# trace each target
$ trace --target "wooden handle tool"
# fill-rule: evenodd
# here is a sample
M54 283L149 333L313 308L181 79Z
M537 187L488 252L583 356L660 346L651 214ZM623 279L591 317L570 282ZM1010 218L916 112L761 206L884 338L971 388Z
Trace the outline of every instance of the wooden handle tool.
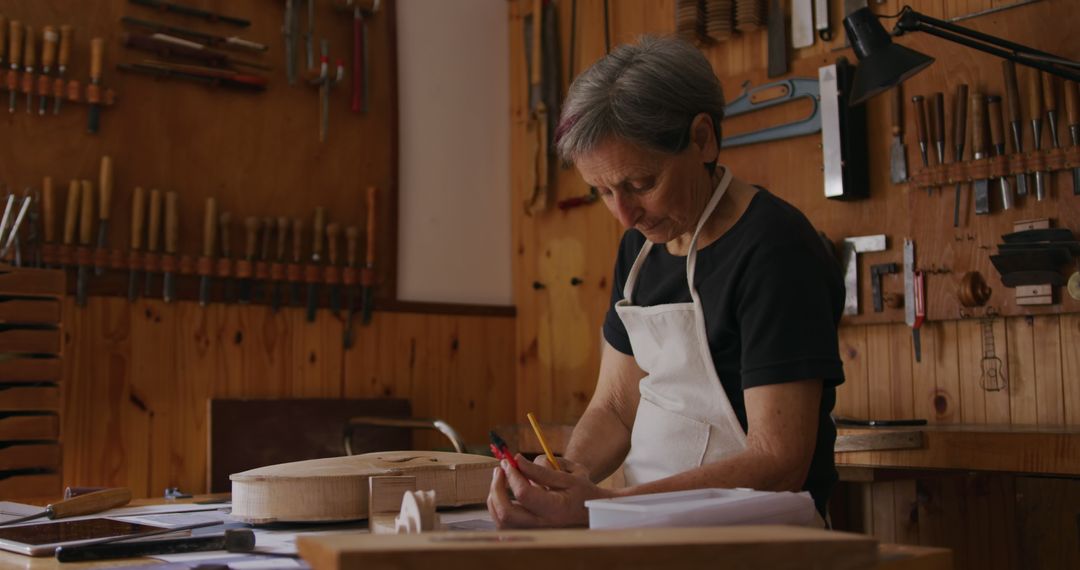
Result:
M977 92L971 93L971 109L970 118L972 125L972 154L975 159L979 159L987 156L986 102L986 98L984 94Z
M113 172L111 156L103 156L100 163L99 186L99 202L98 219L104 221L108 221L110 217L112 191L113 189Z
M275 256L275 260L279 262L284 262L286 259L286 254L288 231L290 226L290 222L289 218L282 216L277 219L277 236Z
M12 70L17 70L22 61L23 37L23 27L21 21L17 20L11 20L9 24L8 44L8 59L9 65Z
M0 14L0 69L2 69L2 65L4 62L4 57L6 53L5 48L7 40L7 36L9 28L9 24L7 18L2 14Z
M293 220L292 227L292 234L293 238L292 247L292 259L294 263L300 263L302 260L302 238L304 227L304 221L298 218Z
M939 164L945 163L945 128L944 105L944 98L943 93L938 92L933 94L930 100L930 120L931 136L935 149Z
M1057 78L1053 75L1049 73L1041 73L1042 79L1042 89L1044 106L1049 126L1051 143L1052 148L1060 148L1058 136L1057 120L1058 114L1057 87Z
M317 263L321 261L325 231L325 208L321 207L317 207L315 211L313 225L312 261Z
M48 176L43 178L42 193L42 216L44 240L45 243L55 243L55 193L52 178Z
M367 220L366 237L366 250L365 265L370 268L374 267L376 251L376 242L375 238L376 232L376 197L377 189L373 186L369 186L366 191Z
M94 514L113 508L125 505L131 500L131 493L129 489L123 488L113 488L89 493L47 505L43 511L34 514L0 523L0 526L6 526L40 518L57 519Z
M1072 81L1064 81L1065 104L1067 120L1069 126L1080 125L1080 84ZM1073 144L1079 144L1074 139Z
M175 254L177 250L179 235L178 203L178 194L174 191L168 191L165 196L165 252L171 254Z
M958 162L962 160L966 138L965 127L967 116L968 84L958 84L954 98L953 123L954 162Z
M894 137L900 137L903 132L903 121L902 117L903 95L902 91L899 85L891 89L891 106L890 110L891 124L891 132Z
M230 231L231 219L231 212L222 212L218 218L219 234L221 245L221 255L226 258L231 258L231 253Z
M925 105L923 96L919 95L912 96L915 113L915 120L917 136L922 160L924 167L928 167L928 137Z
M80 194L81 200L81 204L79 228L79 240L82 245L87 246L91 245L93 238L94 202L94 192L92 184L89 180L82 180Z
M96 37L91 40L90 46L91 50L90 77L91 81L95 84L99 84L101 78L103 62L104 42L104 38Z
M24 38L24 58L23 65L26 70L32 72L37 63L37 56L35 48L35 38L33 26L26 25L23 32Z
M217 203L215 198L211 197L206 200L204 211L203 242L202 254L205 258L214 256L217 240L218 217L217 208Z
M273 218L268 217L264 217L261 222L262 234L262 238L260 252L260 259L264 261L269 260L270 256L272 240L272 234L275 227L275 222Z
M58 46L59 36L56 26L48 25L43 28L42 68L43 73L48 73L52 68L56 62L57 48Z
M80 200L80 184L78 180L72 180L69 185L65 213L63 233L63 244L69 246L74 243L79 214Z
M146 211L146 198L144 189L141 187L135 187L133 194L132 201L130 237L130 248L134 251L142 250Z
M1042 144L1041 129L1044 98L1041 74L1038 70L1032 70L1028 77L1029 78L1027 91L1030 117L1033 133L1033 145L1035 150L1039 150Z
M250 216L244 219L245 235L245 249L244 258L249 261L254 261L257 248L257 236L259 228L259 219L253 216Z
M162 212L162 198L160 190L153 188L150 192L150 196L148 217L147 252L154 252L158 251L160 240L161 214Z
M996 156L1001 156L1006 153L1004 127L1002 115L1002 97L995 95L987 96L987 112L989 116L989 122L991 145ZM1014 205L1014 198L1011 186L1007 177L1002 176L998 180L998 186L1003 210L1011 210Z
M338 257L338 240L341 230L339 224L332 222L326 225L327 251L328 262L332 265L336 265Z
M73 37L74 31L72 26L68 25L61 25L60 30L60 39L58 49L58 68L62 74L66 69L70 61L71 47L73 43Z
M355 226L348 226L345 231L347 252L346 255L346 264L348 267L355 268L357 263L357 255L359 236L359 229Z
M1018 83L1016 77L1015 65L1012 61L1006 60L1002 62L1004 79L1005 93L1005 101L1009 116L1009 122L1017 122L1021 121L1020 105L1018 91Z

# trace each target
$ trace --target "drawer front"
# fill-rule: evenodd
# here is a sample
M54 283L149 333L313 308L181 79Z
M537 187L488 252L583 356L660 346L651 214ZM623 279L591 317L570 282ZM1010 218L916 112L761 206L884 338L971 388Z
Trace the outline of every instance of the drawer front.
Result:
M48 329L21 329L0 330L0 352L55 354L60 352L60 331L54 328Z
M27 268L14 268L10 266L0 265L0 295L18 295L50 297L62 297L65 292L65 272L61 270L54 270Z
M59 417L55 414L13 415L0 412L0 441L31 440L56 440L59 436Z
M0 384L0 412L7 411L51 411L59 409L59 388L54 385L37 386L7 385Z
M19 469L44 468L59 472L61 463L61 452L59 443L0 444L0 472Z
M0 496L6 500L43 499L54 498L63 495L62 476L58 473L32 474L11 474L14 472L6 472L0 471Z
M0 383L53 382L59 382L62 377L62 367L60 358L15 358L8 360L0 361Z
M0 322L9 323L34 324L55 324L60 322L61 308L59 300L55 299L42 299L8 298L0 297Z

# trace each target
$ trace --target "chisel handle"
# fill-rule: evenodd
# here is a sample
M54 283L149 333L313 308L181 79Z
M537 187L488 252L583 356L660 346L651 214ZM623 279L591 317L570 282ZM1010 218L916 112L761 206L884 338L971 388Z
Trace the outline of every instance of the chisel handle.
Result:
M103 62L104 38L97 37L92 39L90 45L91 51L90 78L92 82L96 84L100 82Z
M50 504L46 507L50 519L55 519L94 514L113 508L125 505L132 499L131 491L126 488L112 488L82 495Z
M146 203L145 190L141 187L136 187L133 192L131 212L132 225L130 231L130 243L131 249L137 251L141 249L143 244L143 237L145 229Z
M35 68L37 56L35 48L35 42L34 29L28 25L24 27L24 67L30 69Z
M80 193L81 201L81 215L79 225L79 240L82 245L91 245L93 236L94 202L94 192L92 182L88 180L82 180Z
M80 184L78 180L72 180L69 185L65 213L63 233L63 244L71 246L74 242L79 213L80 201Z
M966 140L965 125L967 118L967 110L968 88L968 84L959 84L957 86L954 98L953 121L953 142L956 149L961 149ZM957 162L963 159L959 153L954 158ZM972 127L974 133L974 122Z
M987 96L987 109L989 116L989 123L991 142L995 149L1003 148L1005 143L1003 126L1001 97L996 95Z
M99 202L98 219L104 221L110 220L111 201L113 186L113 174L112 161L110 156L103 156L100 164L99 183Z
M1046 112L1056 113L1058 109L1056 82L1056 77L1049 73L1044 73L1040 72L1042 83L1043 105Z
M218 218L217 209L217 203L215 198L210 197L206 200L204 212L203 241L202 253L204 257L213 257L216 244Z
M1018 84L1016 76L1015 64L1009 60L1003 60L1002 65L1004 78L1005 94L1005 99L1010 123L1019 121L1021 120L1019 96L1018 91Z
M916 130L919 143L924 145L928 143L925 106L924 97L920 95L914 95L912 99L915 110L915 116Z
M903 120L902 116L903 96L900 84L892 89L891 108L891 133L895 136L901 136L903 131Z
M9 66L13 69L17 68L21 63L23 44L23 27L20 21L16 20L12 20L9 25L9 34L8 39L9 43L8 50L8 58Z
M9 26L7 18L2 14L0 14L0 63L4 62L5 48Z
M219 234L221 245L221 253L223 257L227 258L231 257L230 227L231 223L231 212L222 212L218 218Z
M74 31L72 26L68 25L61 25L60 30L60 39L58 51L58 68L62 71L66 69L70 61L71 48L73 41L73 35Z
M253 216L249 216L244 220L245 232L245 259L250 260L254 260L257 246L257 235L259 228L259 219Z
M290 222L289 218L282 216L277 219L277 231L276 254L275 259L280 262L285 260L286 252L288 231L290 226Z
M328 260L331 265L336 265L338 257L338 238L340 234L340 225L336 223L329 223L326 227L326 233L328 248Z
M47 25L43 29L42 69L46 72L51 69L56 62L57 46L59 36L55 26Z
M299 263L302 259L302 237L304 226L303 220L298 218L293 220L293 245L292 243L293 263Z
M161 213L162 207L162 199L160 190L156 189L151 189L148 214L148 226L147 251L154 252L158 250L160 238Z
M979 92L973 92L971 95L971 113L970 120L972 124L972 156L980 158L985 157L987 148L986 129L986 98L984 94Z
M45 176L43 180L42 191L42 215L44 239L45 243L55 243L55 197L52 177Z
M359 229L355 226L348 226L345 231L347 248L346 263L348 267L356 267L357 259L357 254L359 235Z
M1065 81L1064 86L1065 104L1067 119L1069 125L1075 125L1080 124L1080 84L1072 81Z
M179 236L179 229L178 196L175 191L168 191L165 197L165 249L166 253L173 254L177 253L177 248Z
M1027 91L1028 97L1029 108L1031 119L1040 119L1043 112L1043 104L1044 100L1043 85L1041 77L1041 72L1037 70L1031 70L1029 76L1028 87Z
M944 101L944 95L940 92L936 92L931 96L929 109L931 136L932 142L936 144L944 142L945 132Z
M320 259L323 248L323 244L325 231L325 208L321 207L317 207L315 211L313 225L312 259L316 261Z
M265 261L269 259L272 240L272 233L275 226L274 220L269 217L264 217L261 222L262 234L262 239L260 253L260 259Z
M376 223L376 197L377 189L373 186L369 186L366 191L367 222L366 241L366 253L365 262L368 267L373 267L375 262L375 254L376 250L375 245Z

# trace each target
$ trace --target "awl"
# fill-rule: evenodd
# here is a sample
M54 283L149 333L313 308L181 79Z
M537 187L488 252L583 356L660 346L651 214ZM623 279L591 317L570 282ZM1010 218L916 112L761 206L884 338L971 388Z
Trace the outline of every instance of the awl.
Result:
M111 206L111 198L113 187L113 173L111 157L103 156L100 163L99 182L99 195L97 249L106 251L108 244L108 236ZM97 276L102 276L106 267L96 264L94 272Z
M995 95L987 96L987 108L989 116L989 121L991 140L995 156L1002 156L1006 154L1002 112L1002 97ZM1007 176L998 177L998 183L1001 196L1002 210L1011 210L1014 204L1012 189Z
M314 220L313 237L311 261L312 266L309 271L318 267L322 261L322 250L325 234L325 209L322 207L317 207L315 211ZM307 289L307 303L306 318L308 322L314 322L316 317L317 310L319 302L319 289L317 279L309 277Z
M208 272L201 275L199 289L199 305L204 308L209 302L211 285L211 274L213 270L213 260L215 253L218 220L216 198L210 197L206 201L204 212L203 241L203 256L209 266Z
M142 259L139 253L142 248L144 229L146 201L145 192L142 187L136 187L133 192L131 216L130 245L128 286L128 302L134 302L138 297L138 275Z
M892 129L893 141L890 154L890 167L891 183L896 184L903 184L907 179L906 149L903 142L903 123L902 114L903 98L901 86L897 85L893 90L892 107ZM811 40L814 35L810 34Z
M972 150L973 160L981 160L988 156L986 140L986 98L982 93L976 92L971 95ZM989 189L988 179L976 179L973 184L974 193L975 211L977 215L990 214Z
M93 235L94 203L94 195L92 183L87 180L82 180L80 193L81 203L79 230L79 239L81 246L79 256L89 256L89 249L92 243ZM78 306L85 307L87 299L87 287L90 269L88 259L79 259L76 286L76 302Z
M177 262L175 258L179 239L178 196L175 191L168 191L165 197L165 251L169 260L163 259L164 280L163 293L163 301L170 304L175 298L175 266Z
M1064 88L1066 111L1069 128L1070 138L1073 146L1080 146L1080 87L1076 82L1066 81L1064 84ZM1072 171L1073 195L1080 195L1080 167L1074 167Z
M1006 60L1003 63L1003 69L1005 93L1005 101L1007 108L1011 133L1015 152L1023 154L1023 147L1022 120L1021 121L1018 87L1015 71L1015 66L1012 61ZM1016 175L1017 195L1023 197L1028 195L1028 182L1026 173L1020 173Z
M131 500L131 491L126 488L113 488L89 493L47 505L44 510L34 514L1 522L0 526L8 526L42 518L46 518L52 520L98 513L113 508L125 505Z

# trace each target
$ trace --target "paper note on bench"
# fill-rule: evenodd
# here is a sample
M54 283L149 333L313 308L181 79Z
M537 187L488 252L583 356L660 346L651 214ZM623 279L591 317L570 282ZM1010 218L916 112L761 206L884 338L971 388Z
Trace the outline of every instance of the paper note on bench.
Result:
M824 527L809 493L755 491L748 489L701 489L587 501L585 505L589 510L589 527L593 529L614 528L721 526L732 525L786 525Z

